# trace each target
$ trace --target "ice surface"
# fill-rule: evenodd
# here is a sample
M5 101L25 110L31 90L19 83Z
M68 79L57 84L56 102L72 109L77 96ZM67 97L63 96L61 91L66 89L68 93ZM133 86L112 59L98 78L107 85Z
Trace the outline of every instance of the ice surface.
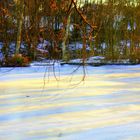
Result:
M57 65L53 66L37 66L21 68L0 68L0 139L15 140L27 140L29 139L34 140L38 139L45 140L86 140L140 140L140 89L140 65L127 66L119 65L120 66L115 65L109 66L109 65L98 67L92 67L88 66L84 69L87 75L85 81L81 82L83 75L83 67L68 65ZM44 73L46 77L45 84L44 86ZM55 77L54 74L54 68L55 70Z

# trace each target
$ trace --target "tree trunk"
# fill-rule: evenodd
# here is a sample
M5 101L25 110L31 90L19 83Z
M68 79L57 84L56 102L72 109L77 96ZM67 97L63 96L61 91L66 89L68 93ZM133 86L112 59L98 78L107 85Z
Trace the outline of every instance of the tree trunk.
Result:
M19 18L17 22L18 24L17 36L16 45L16 50L15 54L19 54L19 51L21 43L22 32L22 28L24 13L24 1L23 0L19 0L17 3L17 14L18 12L17 16L19 16Z
M62 58L65 62L66 60L67 62L68 58L66 47L66 42L69 35L70 22L71 14L69 14L67 21L66 29L65 33L62 44Z

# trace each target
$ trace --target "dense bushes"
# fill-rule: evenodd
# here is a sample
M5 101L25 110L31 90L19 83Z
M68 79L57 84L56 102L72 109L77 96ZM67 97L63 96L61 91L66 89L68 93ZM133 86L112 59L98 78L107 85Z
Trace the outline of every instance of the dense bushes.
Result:
M5 59L5 61L3 63L4 66L14 67L18 67L22 66L23 67L24 66L28 66L29 62L29 61L28 57L25 57L20 54L16 55L14 55Z

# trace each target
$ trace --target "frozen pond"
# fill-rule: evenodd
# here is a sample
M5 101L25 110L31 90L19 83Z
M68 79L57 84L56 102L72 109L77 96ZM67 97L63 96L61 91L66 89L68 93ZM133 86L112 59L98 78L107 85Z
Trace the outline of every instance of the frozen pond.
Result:
M128 66L115 66L87 67L85 68L86 76L85 81L82 83L83 73L83 69L82 67L73 73L73 71L77 69L77 66L70 66L66 65L62 66L58 66L19 68L0 68L0 140L86 140L140 140L140 65Z

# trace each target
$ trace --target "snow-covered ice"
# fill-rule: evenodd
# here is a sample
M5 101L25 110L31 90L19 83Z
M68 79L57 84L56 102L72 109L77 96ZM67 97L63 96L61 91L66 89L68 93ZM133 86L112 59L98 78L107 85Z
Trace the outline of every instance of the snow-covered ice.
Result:
M108 65L97 67L93 67L89 66L85 67L86 77L85 81L82 82L83 74L84 72L82 67L71 65L58 65L54 66L37 66L21 68L0 68L0 139L13 140L55 140L108 140L140 140L140 89L140 65L126 66Z

